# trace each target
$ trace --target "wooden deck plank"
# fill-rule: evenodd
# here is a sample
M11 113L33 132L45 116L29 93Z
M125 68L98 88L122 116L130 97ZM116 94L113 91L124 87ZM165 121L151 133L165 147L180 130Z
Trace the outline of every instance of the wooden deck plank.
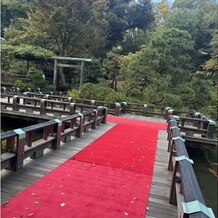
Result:
M161 218L170 218L177 217L177 207L169 204L169 200L171 180L171 174L172 173L167 170L169 153L167 151L167 135L166 131L159 131L155 161L153 176L152 181L147 209L146 218L152 218L150 217Z

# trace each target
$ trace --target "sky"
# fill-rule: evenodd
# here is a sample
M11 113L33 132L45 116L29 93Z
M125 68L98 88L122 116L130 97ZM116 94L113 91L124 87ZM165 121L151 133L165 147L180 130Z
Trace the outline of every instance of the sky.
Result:
M172 5L174 1L175 0L167 0L170 6L171 5ZM152 2L157 3L161 1L162 0L152 0Z

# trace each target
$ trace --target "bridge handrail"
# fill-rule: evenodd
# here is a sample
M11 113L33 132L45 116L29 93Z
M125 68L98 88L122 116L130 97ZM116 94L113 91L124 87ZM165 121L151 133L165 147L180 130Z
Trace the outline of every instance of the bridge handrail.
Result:
M87 131L90 128L95 129L98 124L106 122L107 110L108 109L101 107L94 109L81 113L74 114L67 117L46 121L46 122L26 127L14 130L9 131L1 134L1 149L4 144L6 148L6 152L1 154L1 169L6 169L17 170L23 167L23 163L25 158L29 157L34 159L42 156L45 148L59 149L60 147L61 141L66 142L70 141L72 135L79 137L81 137L83 132ZM33 141L33 134L39 130L43 132L39 139Z
M170 114L168 122L168 138L169 142L168 147L168 151L170 152L169 159L168 170L173 171L172 177L172 181L170 195L170 203L178 206L178 211L179 217L206 217L214 217L213 211L205 206L205 202L200 188L192 166L192 160L190 160L184 141L180 133L175 117ZM204 208L197 210L199 209L194 210L193 207ZM174 161L174 156L176 157Z

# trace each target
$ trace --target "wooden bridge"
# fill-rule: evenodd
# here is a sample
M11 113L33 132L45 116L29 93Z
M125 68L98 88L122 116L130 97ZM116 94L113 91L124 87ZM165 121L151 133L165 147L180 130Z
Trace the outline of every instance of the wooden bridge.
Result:
M206 121L198 118L179 118L172 115L173 111L169 108L157 107L157 108L142 104L114 103L110 103L77 99L71 99L61 96L34 96L33 93L29 93L24 96L2 95L1 100L2 112L16 114L31 113L32 117L37 116L44 117L48 121L28 127L11 131L1 134L1 146L5 149L1 156L2 182L2 195L1 202L5 203L18 192L24 189L30 184L43 176L64 161L76 153L113 126L113 123L107 123L107 113L135 119L157 122L168 122L168 131L160 131L158 137L157 148L152 185L149 196L146 217L150 218L155 217L214 217L213 212L205 206L204 200L192 167L192 162L189 158L185 145L182 139L187 136L194 138L194 134L200 135L201 139L210 141L214 135L214 125L207 120ZM36 132L40 132L40 136L36 141L32 138ZM147 117L148 114L161 117L163 118L151 117ZM136 115L129 115L131 111ZM187 121L188 127L185 126ZM213 144L217 143L216 139Z

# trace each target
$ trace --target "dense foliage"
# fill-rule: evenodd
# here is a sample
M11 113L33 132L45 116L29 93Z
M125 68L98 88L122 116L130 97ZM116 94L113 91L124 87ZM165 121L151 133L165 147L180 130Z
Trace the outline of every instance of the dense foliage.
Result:
M33 86L50 87L45 81L40 84L40 79L44 72L46 78L52 71L52 63L47 63L46 58L55 55L77 57L88 57L94 59L92 64L85 64L85 83L79 90L79 70L66 68L58 71L63 79L65 74L72 79L68 81L60 80L59 88L69 89L69 95L84 98L89 98L108 101L130 101L150 103L190 110L199 110L217 119L218 40L217 19L218 3L213 0L175 0L172 6L167 4L167 0L162 0L155 4L149 0L89 0L3 0L2 5L2 35L5 39L2 43L2 73L8 75L21 74L31 81L28 85ZM28 62L28 69L25 65L18 57ZM24 86L21 81L15 85Z

